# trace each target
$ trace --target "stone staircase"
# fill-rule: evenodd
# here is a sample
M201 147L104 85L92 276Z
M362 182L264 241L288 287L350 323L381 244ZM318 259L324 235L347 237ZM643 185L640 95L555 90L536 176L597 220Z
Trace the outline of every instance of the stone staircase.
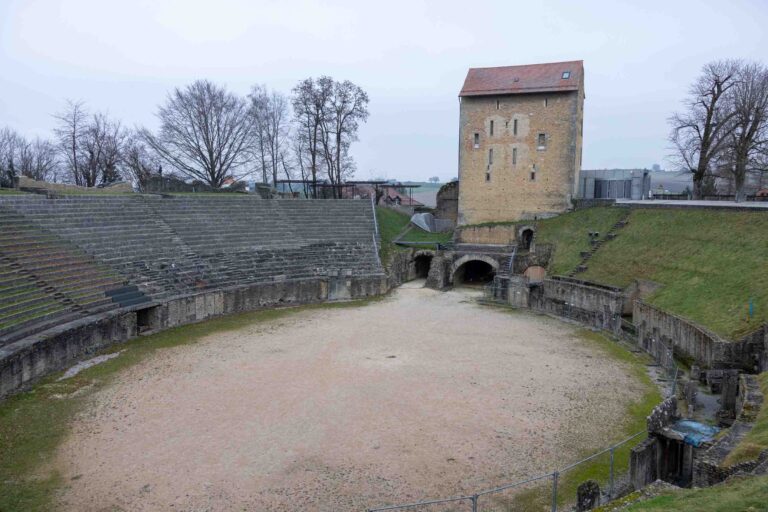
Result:
M288 279L298 279L335 274L359 276L383 274L376 252L373 210L368 201L332 200L304 201L245 198L128 196L68 196L49 198L42 196L12 196L0 198L0 341L11 332L60 322L67 319L212 288Z
M587 263L596 252L606 243L613 240L618 236L618 232L626 226L629 221L628 219L631 213L631 209L626 208L623 212L619 219L602 238L591 240L591 248L587 251L580 252L581 260L577 266L572 271L568 273L568 277L573 277L580 273L585 272L588 268Z

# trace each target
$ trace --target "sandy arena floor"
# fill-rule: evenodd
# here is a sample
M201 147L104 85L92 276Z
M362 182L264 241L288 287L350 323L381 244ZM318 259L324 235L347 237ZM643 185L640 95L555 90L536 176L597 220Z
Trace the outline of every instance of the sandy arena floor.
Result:
M603 446L631 395L640 388L618 363L604 359L568 325L543 317L482 307L470 302L467 291L439 292L411 287L400 289L384 301L358 308L303 311L283 319L209 337L197 344L167 350L140 365L124 371L113 386L97 394L62 447L58 461L68 485L61 498L61 509L77 511L363 510L369 506L456 495L546 471L573 459L578 448Z

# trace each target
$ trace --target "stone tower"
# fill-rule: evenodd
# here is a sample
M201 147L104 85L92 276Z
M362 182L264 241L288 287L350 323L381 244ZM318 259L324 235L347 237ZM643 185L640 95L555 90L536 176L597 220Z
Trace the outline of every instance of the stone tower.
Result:
M460 94L459 178L458 224L462 225L547 217L562 212L569 208L577 189L582 149L584 86L583 60L567 62L488 68L470 68Z

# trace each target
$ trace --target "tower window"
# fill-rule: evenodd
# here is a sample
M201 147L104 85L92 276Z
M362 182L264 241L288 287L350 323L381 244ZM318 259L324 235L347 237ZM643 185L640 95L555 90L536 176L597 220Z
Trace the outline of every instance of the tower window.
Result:
M497 99L496 102L496 109L499 110L500 108L500 100Z
M534 164L533 163L532 168L530 174L530 179L531 181L535 181L536 179L536 165Z
M494 134L494 122L492 119L490 122L490 136L493 136Z
M474 133L474 147L475 149L479 148L480 140L480 134L478 133Z
M517 148L513 148L512 151L512 164L515 165L516 165L517 161Z
M513 135L517 136L518 132L518 121L519 120L515 119L513 121Z
M488 164L489 166L493 164L493 148L491 148L489 149L488 158Z
M544 106L547 107L548 105L548 98L545 98L544 101Z
M544 133L540 133L538 134L537 145L539 150L547 149L546 148L546 134Z
M491 176L490 172L486 172L485 176L485 180L486 182L490 182L491 178Z
M569 79L571 74L570 71L564 71L562 74L562 79Z

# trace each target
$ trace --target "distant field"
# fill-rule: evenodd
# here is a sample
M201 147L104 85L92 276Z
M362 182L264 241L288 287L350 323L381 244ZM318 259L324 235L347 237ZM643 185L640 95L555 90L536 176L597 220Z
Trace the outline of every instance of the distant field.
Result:
M724 336L733 338L749 332L768 319L768 215L764 212L737 212L694 209L638 209L631 212L628 226L620 230L617 238L603 245L588 263L588 270L580 278L622 287L629 285L635 279L647 279L665 285L648 300L653 304L699 323ZM579 262L579 252L588 248L588 231L595 230L605 233L622 212L619 208L604 207L578 211L539 223L538 242L554 242L557 246L552 269L556 273L566 273ZM755 317L748 321L747 312L751 299Z

